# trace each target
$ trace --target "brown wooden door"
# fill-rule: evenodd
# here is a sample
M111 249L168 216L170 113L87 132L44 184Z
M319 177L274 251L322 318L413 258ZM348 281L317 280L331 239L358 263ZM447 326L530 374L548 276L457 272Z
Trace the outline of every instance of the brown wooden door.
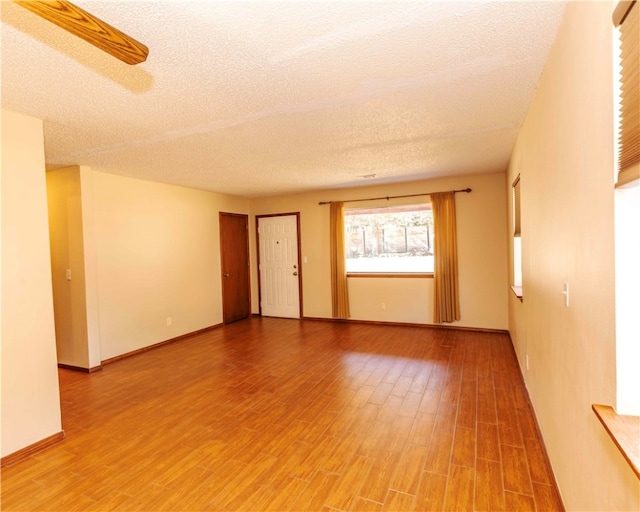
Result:
M226 324L249 317L250 313L249 251L248 234L248 215L226 213L220 212L220 232L222 276L223 310L223 322Z

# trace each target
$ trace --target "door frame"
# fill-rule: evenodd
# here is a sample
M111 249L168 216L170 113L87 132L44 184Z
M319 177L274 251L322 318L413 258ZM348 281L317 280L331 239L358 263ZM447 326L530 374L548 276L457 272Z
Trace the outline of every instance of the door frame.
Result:
M246 219L246 229L245 236L247 251L247 266L246 270L247 274L247 288L246 292L248 297L249 306L248 307L248 314L246 318L250 318L252 313L251 295L250 260L249 220L249 216L250 215L219 211L219 230L220 252L220 275L222 298L222 321L223 325L226 325L225 318L225 289L224 266L224 243L222 230L221 226L223 217L241 217Z
M257 215L255 217L256 246L257 260L258 294L259 315L262 316L262 299L260 264L260 258L259 219L264 218L290 216L295 216L296 220L297 244L298 277L299 299L299 320L303 319L303 296L302 294L303 288L302 284L303 280L301 249L300 212L290 212L288 213L284 213Z

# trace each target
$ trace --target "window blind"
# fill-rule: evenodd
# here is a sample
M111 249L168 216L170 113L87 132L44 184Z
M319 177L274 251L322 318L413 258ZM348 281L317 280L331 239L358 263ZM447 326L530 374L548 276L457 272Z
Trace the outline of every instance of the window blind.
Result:
M620 1L613 14L615 26L619 26L621 42L621 102L619 148L618 160L619 164L618 180L616 186L622 186L636 180L640 179L640 9L636 0L630 1Z

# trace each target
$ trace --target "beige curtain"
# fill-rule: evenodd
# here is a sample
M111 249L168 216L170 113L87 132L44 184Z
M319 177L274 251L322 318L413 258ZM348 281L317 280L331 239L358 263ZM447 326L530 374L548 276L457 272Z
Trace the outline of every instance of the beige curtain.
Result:
M344 229L343 212L344 208L342 202L332 202L330 205L330 240L331 262L332 313L334 318L349 318L350 315L349 310L348 289L346 271L345 252Z
M460 312L458 290L457 234L456 229L455 192L433 193L431 199L434 223L434 253L435 259L434 282L435 295L434 306L434 323L451 322L460 319Z

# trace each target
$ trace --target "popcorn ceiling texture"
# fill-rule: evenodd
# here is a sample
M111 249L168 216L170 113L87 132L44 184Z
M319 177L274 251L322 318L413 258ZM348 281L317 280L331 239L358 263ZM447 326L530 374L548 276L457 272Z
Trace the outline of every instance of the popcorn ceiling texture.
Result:
M44 119L46 159L49 168L76 164L111 173L249 197L257 197L363 184L360 175L377 174L368 184L505 170L520 125L530 102L565 7L563 2L255 2L79 1L75 3L146 44L151 49L147 63L130 67L10 2L2 2L2 108Z

